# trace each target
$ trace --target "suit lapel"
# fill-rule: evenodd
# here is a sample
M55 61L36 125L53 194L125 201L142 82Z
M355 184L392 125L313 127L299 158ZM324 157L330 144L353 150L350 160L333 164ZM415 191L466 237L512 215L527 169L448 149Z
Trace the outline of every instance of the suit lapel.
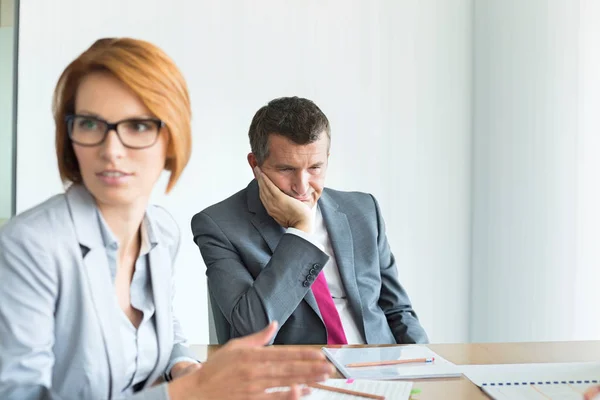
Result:
M87 251L82 254L85 274L102 333L111 374L111 392L113 398L119 394L124 384L125 372L125 366L122 362L122 346L118 324L114 319L114 312L119 309L113 283L111 279L107 256L101 234L95 201L89 192L81 185L73 185L68 190L66 195L79 244Z
M158 243L149 253L148 257L155 308L155 324L157 332L158 350L158 361L156 366L150 375L147 381L147 386L153 384L156 380L164 371L164 369L168 363L173 346L173 326L171 304L172 290L171 286L172 278L172 262L168 248L163 245L165 244ZM152 226L150 232L156 232Z
M271 250L272 255L285 231L267 212L260 200L257 180L253 180L247 187L247 198L248 208L250 212L254 213L251 219L251 222L263 238ZM316 300L310 289L305 296L304 299L320 318L322 319Z
M339 210L339 206L329 195L326 188L319 201L319 205L334 253L342 283L346 292L346 296L358 326L362 331L364 337L365 333L361 301L358 289L354 260L354 245L351 231L346 214Z
M311 289L306 294L304 298L304 299L307 303L319 317L322 321L323 320L315 297Z

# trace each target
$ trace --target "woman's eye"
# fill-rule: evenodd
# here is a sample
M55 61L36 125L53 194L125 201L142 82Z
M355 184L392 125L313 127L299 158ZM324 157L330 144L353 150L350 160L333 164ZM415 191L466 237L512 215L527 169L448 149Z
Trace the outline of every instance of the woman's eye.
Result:
M148 122L138 121L130 121L125 124L125 127L127 131L134 133L144 133L153 130L153 126L152 123Z
M147 125L149 124L142 123L138 123L135 125L136 131L141 132L143 132L148 130L151 128Z
M80 121L78 125L79 127L88 130L93 130L97 128L97 121L90 119L84 119Z

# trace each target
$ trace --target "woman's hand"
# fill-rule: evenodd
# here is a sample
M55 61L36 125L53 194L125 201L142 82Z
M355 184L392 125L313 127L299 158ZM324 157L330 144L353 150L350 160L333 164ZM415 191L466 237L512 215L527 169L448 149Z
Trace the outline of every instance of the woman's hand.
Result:
M196 400L241 399L298 399L303 392L297 385L325 380L335 371L332 365L328 363L320 350L311 348L279 346L264 347L274 335L277 329L277 323L271 323L268 327L255 334L230 341L213 355L201 367L169 384L169 395L172 400L192 399ZM266 393L266 389L279 386L291 387L291 391L283 392Z
M596 386L589 388L584 394L584 400L589 400L598 399L600 395L600 386Z
M179 378L188 374L202 367L202 364L193 362L189 362L183 361L184 362L179 362L173 365L170 372L173 380Z

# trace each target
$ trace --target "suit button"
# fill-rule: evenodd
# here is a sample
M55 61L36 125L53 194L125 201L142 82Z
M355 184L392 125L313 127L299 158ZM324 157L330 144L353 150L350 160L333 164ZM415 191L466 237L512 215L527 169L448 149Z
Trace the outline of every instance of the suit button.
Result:
M305 287L308 287L310 284L308 280L306 280L303 282L303 286Z
M313 268L317 269L321 268L321 265L317 263L315 263L314 265L313 263Z
M306 276L306 280L311 281L313 281L315 279L315 275L311 274L310 274Z
M314 267L310 269L309 273L313 275L315 274L316 270Z

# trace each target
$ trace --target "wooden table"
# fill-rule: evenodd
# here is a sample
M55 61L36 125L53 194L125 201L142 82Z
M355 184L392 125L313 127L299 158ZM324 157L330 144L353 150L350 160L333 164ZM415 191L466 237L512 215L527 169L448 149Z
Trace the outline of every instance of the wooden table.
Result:
M433 344L427 346L439 355L456 364L495 364L518 363L547 362L571 362L600 361L600 341L589 341L587 342L554 342L532 343L493 343L471 344ZM464 377L459 378L435 379L414 380L413 388L422 390L415 398L420 400L439 399L475 400L488 398L481 390ZM192 348L201 360L205 359L220 346L193 345ZM338 374L338 378L342 377Z

